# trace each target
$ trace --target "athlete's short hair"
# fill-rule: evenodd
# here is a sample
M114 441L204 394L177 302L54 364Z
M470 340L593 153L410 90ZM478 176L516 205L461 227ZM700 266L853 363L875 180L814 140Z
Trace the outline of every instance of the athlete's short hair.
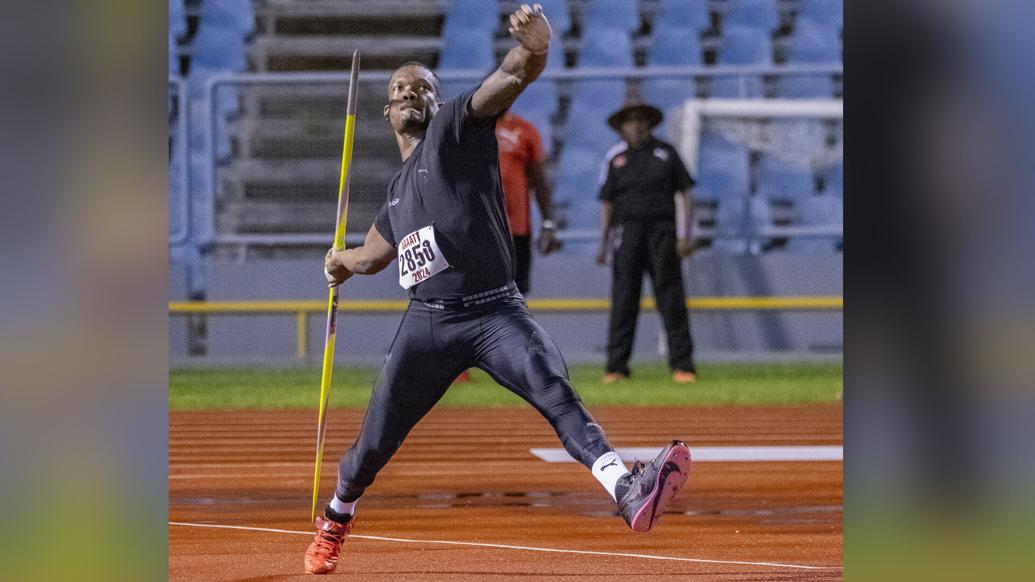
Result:
M440 91L441 82L433 70L423 63L416 61L408 61L399 66L396 70L397 71L403 68L410 67L414 67L423 69L429 72L434 82L434 88L437 95Z

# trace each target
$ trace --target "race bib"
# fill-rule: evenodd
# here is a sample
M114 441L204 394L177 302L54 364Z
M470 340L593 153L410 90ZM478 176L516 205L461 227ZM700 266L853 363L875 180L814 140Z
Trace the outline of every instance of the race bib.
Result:
M435 239L435 234L432 226L427 226L411 233L402 238L398 246L399 280L400 286L406 289L426 280L449 267L448 263L442 255Z

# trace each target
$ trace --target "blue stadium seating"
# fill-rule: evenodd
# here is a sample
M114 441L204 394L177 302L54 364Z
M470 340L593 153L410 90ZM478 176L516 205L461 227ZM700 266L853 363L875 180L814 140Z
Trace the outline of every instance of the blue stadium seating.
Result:
M831 227L843 225L843 205L840 199L831 194L821 193L802 200L797 209L797 219L794 226L815 227ZM789 239L786 246L786 250L797 252L831 252L836 251L839 244L840 238L795 237Z
M695 197L703 201L719 201L737 199L747 194L750 186L749 161L749 153L745 147L729 142L718 136L706 132L702 137L699 148L695 193Z
M674 28L664 24L655 31L652 45L648 53L648 64L663 66L692 66L701 64L701 52L697 32L683 28ZM692 79L674 79L654 78L643 80L641 87L642 96L648 102L662 109L680 104L686 100L696 98L696 82Z
M168 36L168 59L169 75L181 75L181 68L178 43L175 36L170 29Z
M594 0L584 4L585 10L582 16L582 38L585 39L602 30L609 29L618 29L628 34L637 31L640 27L640 18L636 0Z
M844 170L843 159L820 173L824 181L824 191L832 194L838 198L843 200L843 174Z
M772 48L769 34L757 28L735 26L726 29L718 55L717 62L721 65L772 65ZM745 80L735 77L717 77L712 79L710 93L711 97L738 97L759 98L764 96L764 89L761 77L756 75L749 75Z
M595 67L630 68L634 66L632 46L628 34L616 29L602 29L584 39L578 57L578 67ZM578 80L573 83L572 96L573 102L592 103L603 114L604 118L620 106L625 98L626 90L624 78L599 80Z
M789 42L788 62L796 64L823 63L840 63L840 41L833 30L819 26L806 20L797 22L794 33ZM788 75L781 78L781 96L788 98L831 98L834 94L834 83L831 75Z
M832 98L834 94L834 86L833 79L826 75L813 75L785 75L780 80L780 95L785 98L798 99Z
M182 38L186 32L187 28L186 15L185 11L184 0L169 0L168 5L169 31L170 35L177 39Z
M843 4L842 0L800 0L800 5L798 15L798 23L807 20L828 28L838 29L843 28Z
M438 69L442 71L451 70L475 70L487 75L496 66L491 32L472 29L443 38L443 45L439 59ZM441 93L443 98L450 99L478 83L476 79L466 81L444 81L441 85Z
M768 240L757 236L761 229L771 226L772 218L768 200L761 196L751 196L746 199L741 197L727 199L720 202L715 215L715 236L711 246L716 252L734 254L759 254Z
M238 31L202 22L192 40L192 55L190 63L190 73L192 77L196 75L205 75L217 72L237 72L245 70L247 63L246 50L244 40Z
M654 24L655 29L661 25L692 30L698 34L711 28L711 20L706 0L661 0L655 17Z
M795 63L841 63L840 42L836 33L830 30L806 21L798 23L793 34L789 40L788 62Z
M201 3L201 9L200 18L202 23L208 26L233 30L245 38L249 37L255 33L256 27L255 15L252 0L206 0Z
M814 175L810 167L804 167L783 161L772 155L764 154L759 160L756 170L756 193L772 200L794 204L798 201L811 197L816 190Z
M724 31L731 26L749 27L758 29L768 34L773 32L779 27L780 19L776 0L731 0L727 10L722 19L722 26Z
M597 153L595 163L599 164L605 151L621 139L607 124L607 118L618 108L601 108L591 101L574 101L568 111L565 135L565 144L587 148Z
M452 0L446 12L442 35L444 37L450 37L463 31L476 30L484 32L494 33L501 22L501 14L496 0Z
M572 22L570 14L571 12L567 0L539 0L535 3L541 4L543 8L543 12L547 17L554 35L553 42L559 42L562 36L570 30Z

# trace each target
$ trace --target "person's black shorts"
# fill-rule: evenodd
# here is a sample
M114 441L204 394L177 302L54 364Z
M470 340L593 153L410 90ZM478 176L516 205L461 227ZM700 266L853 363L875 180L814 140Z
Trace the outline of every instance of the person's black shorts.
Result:
M515 281L519 289L522 294L527 294L530 289L530 273L532 249L532 237L529 235L512 235L515 251L515 266L516 270Z

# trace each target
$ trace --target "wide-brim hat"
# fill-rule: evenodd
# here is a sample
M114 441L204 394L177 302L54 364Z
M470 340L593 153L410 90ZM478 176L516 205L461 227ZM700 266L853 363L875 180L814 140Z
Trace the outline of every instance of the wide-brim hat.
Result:
M615 131L619 131L623 120L628 115L634 112L640 112L646 116L649 127L652 129L662 122L663 118L663 114L661 110L644 102L637 100L628 100L622 107L608 118L608 123Z

